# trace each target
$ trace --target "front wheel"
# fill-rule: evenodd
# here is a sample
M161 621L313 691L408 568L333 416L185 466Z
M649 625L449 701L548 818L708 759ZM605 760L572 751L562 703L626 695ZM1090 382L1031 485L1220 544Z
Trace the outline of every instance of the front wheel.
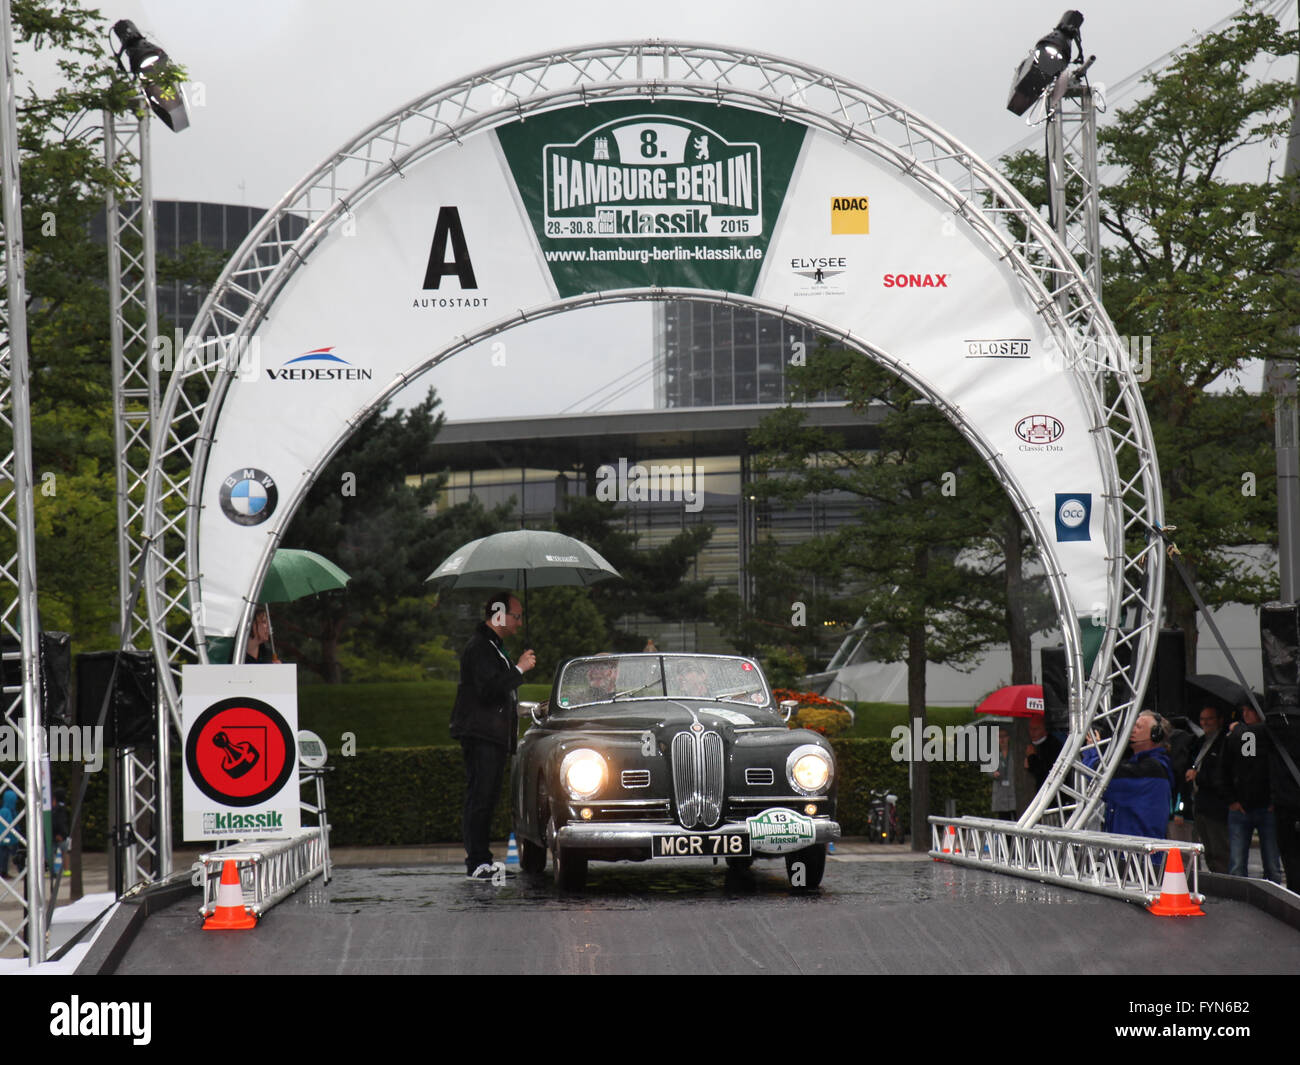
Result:
M547 859L547 852L545 847L531 842L522 835L516 826L515 836L518 842L520 866L521 871L532 874L544 872Z
M587 859L571 850L562 848L558 842L555 822L553 817L548 822L547 837L551 844L555 882L562 891L576 893L584 891L587 872Z
M826 859L826 844L817 844L795 852L786 856L785 861L791 887L813 889L819 886L824 875Z

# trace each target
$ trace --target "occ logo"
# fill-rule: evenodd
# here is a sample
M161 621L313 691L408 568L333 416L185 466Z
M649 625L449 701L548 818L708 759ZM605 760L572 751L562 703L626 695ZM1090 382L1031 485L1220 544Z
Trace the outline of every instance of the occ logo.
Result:
M1056 493L1055 529L1057 542L1086 541L1091 540L1090 529L1091 493Z
M228 519L239 525L248 526L258 525L269 519L274 512L278 501L278 490L272 477L262 470L254 468L244 468L229 475L222 481L219 498L222 511Z

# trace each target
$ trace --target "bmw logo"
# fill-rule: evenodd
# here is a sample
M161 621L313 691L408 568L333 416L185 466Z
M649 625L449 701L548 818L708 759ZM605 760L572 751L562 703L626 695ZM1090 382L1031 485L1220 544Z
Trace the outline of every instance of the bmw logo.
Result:
M222 481L220 493L220 504L223 512L227 518L238 525L251 526L258 525L269 519L274 512L278 501L278 490L272 477L260 469L245 468L236 471Z

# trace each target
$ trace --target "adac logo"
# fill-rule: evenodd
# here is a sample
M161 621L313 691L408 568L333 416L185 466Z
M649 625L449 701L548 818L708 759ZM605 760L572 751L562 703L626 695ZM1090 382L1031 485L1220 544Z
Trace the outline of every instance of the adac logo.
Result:
M267 368L267 376L274 381L364 381L373 378L370 369L355 366L334 353L334 347L321 347L305 353L290 360L277 369Z
M1056 538L1058 542L1082 541L1090 541L1091 493L1055 493L1056 507L1055 516Z
M1036 448L1055 444L1065 434L1065 428L1061 420L1049 415L1037 414L1024 417L1015 426L1015 435L1025 443Z
M860 235L869 234L869 198L863 194L858 196L833 196L830 203L832 235Z
M756 237L763 233L761 193L761 149L757 143L730 142L710 128L689 120L655 115L622 118L594 128L573 144L547 144L542 151L545 204L544 235L550 239L650 237L667 233L682 238L717 237Z
M288 781L296 762L296 743L288 723L275 707L259 699L243 696L219 701L204 709L187 733L185 752L186 768L195 784L205 796L224 805L245 808L259 805L275 797Z
M272 477L262 470L254 468L243 468L227 476L222 482L220 490L220 506L226 517L237 525L250 526L257 525L269 519L275 511L278 500L278 490Z

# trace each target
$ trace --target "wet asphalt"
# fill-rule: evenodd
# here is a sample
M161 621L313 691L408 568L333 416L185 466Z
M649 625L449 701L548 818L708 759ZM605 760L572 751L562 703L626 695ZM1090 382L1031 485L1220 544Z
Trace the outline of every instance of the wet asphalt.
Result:
M1204 918L1156 918L1132 903L903 854L832 856L819 890L791 891L781 861L758 863L751 873L738 875L700 859L591 865L586 893L561 895L549 875L516 874L503 884L468 882L460 864L443 863L399 868L337 868L329 885L316 880L277 906L251 932L201 932L197 893L148 918L116 970L120 974L976 974L1293 973L1300 968L1300 932L1243 903L1207 898Z

